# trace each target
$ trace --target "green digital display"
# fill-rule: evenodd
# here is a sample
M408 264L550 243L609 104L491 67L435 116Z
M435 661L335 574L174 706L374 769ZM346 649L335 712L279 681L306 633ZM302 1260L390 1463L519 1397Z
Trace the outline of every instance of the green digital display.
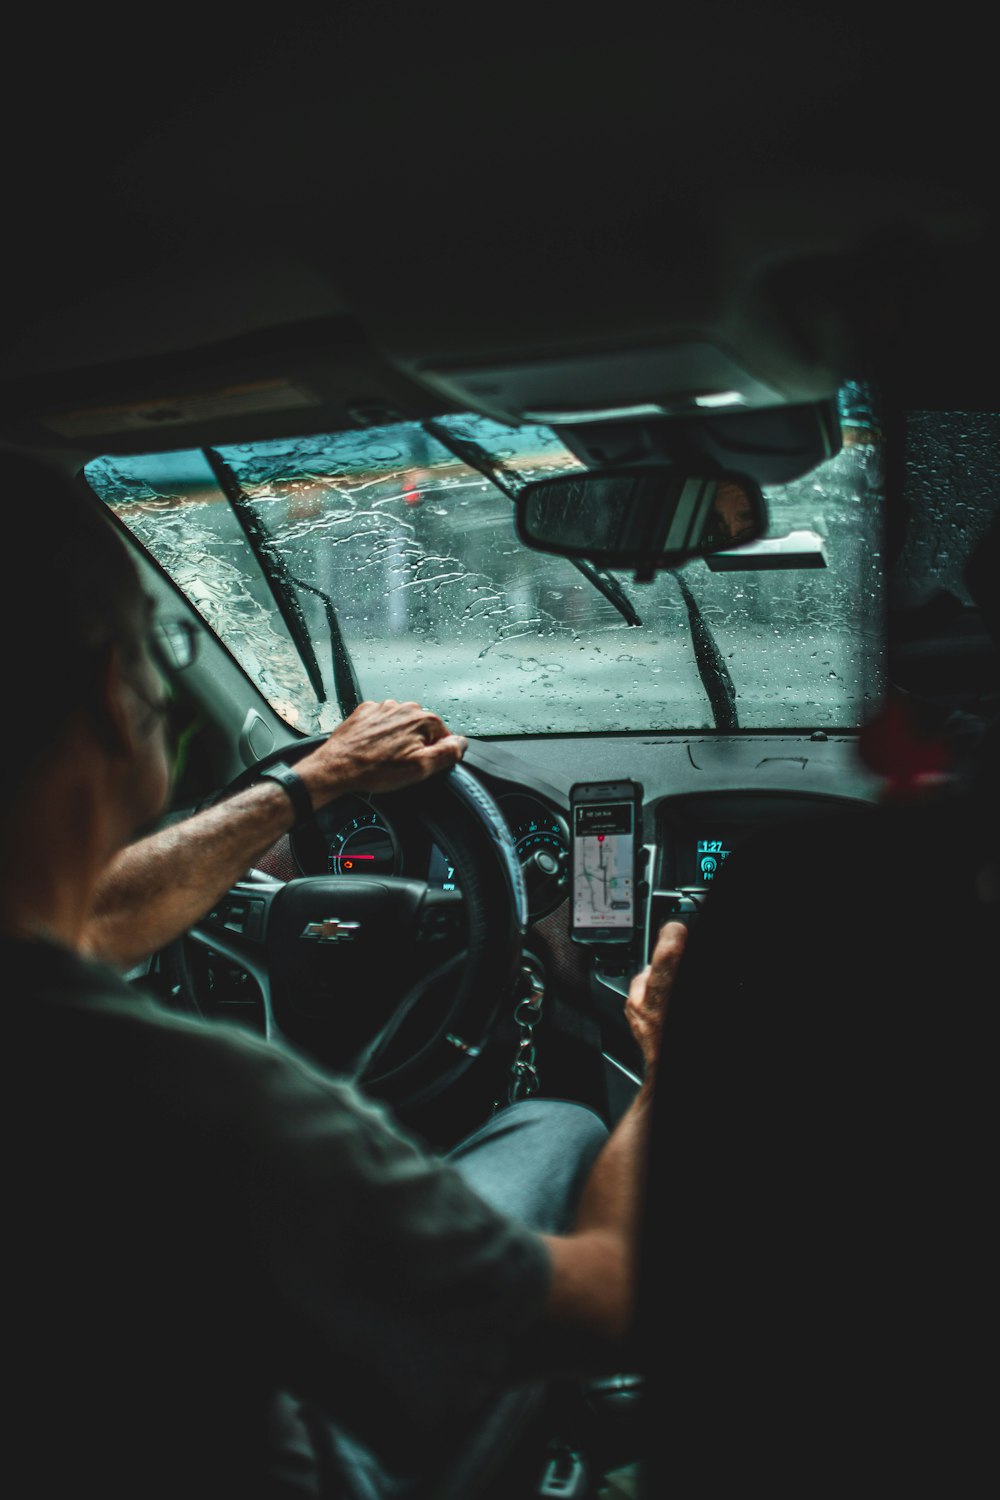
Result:
M715 878L731 851L728 840L709 838L697 838L696 843L696 875L703 884L710 884Z

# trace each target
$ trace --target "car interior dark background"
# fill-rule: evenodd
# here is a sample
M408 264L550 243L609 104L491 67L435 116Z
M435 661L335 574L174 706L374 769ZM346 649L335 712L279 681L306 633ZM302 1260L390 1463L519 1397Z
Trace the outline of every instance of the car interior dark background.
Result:
M512 867L502 879L448 806L417 794L342 799L280 841L186 939L131 971L166 1002L289 1039L329 1067L365 1067L367 1082L432 1144L451 1145L497 1102L533 1091L584 1100L613 1123L637 1088L641 1064L622 1012L627 985L669 915L697 927L725 861L758 833L781 833L788 886L809 879L817 853L795 829L882 803L893 769L863 735L891 701L905 706L910 747L947 742L958 760L996 713L998 677L987 595L970 590L965 564L996 518L1000 420L992 119L975 49L965 37L961 71L948 68L933 39L861 16L706 5L648 36L427 41L356 17L269 35L151 39L114 62L88 22L45 73L9 95L0 441L74 474L133 546L160 617L193 626L199 654L178 676L173 817L182 817L302 751L364 698L418 699L471 741L462 769L494 800ZM616 566L527 546L517 518L526 487L590 473L739 475L764 496L767 533L719 553ZM630 945L570 941L570 786L624 778L642 785L639 931ZM327 952L305 969L267 929L272 900L290 880L312 884L308 919L323 924L335 888L343 922L359 871L417 883L433 895L419 943L396 958L392 995L373 1035L363 1002L378 982L373 951ZM548 1494L636 1495L646 1461L667 1482L670 1439L637 1435L638 1369L588 1390L586 1431L572 1420ZM843 915L895 874L888 851L859 848ZM44 599L45 558L6 558L5 566ZM774 943L783 942L779 891L766 908ZM31 752L31 729L8 704L8 726ZM470 934L470 889L490 907Z

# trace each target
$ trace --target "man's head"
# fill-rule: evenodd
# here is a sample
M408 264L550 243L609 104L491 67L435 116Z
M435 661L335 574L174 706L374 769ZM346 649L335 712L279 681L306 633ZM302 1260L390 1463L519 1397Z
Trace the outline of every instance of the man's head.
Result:
M123 820L147 821L158 812L167 788L160 704L164 693L146 644L151 615L135 567L111 523L83 487L35 459L0 453L0 498L7 576L0 591L0 637L5 653L2 688L11 711L2 750L2 813L15 803L29 781L87 746L106 756L115 786L121 788Z
M758 524L756 513L744 487L740 484L724 480L719 482L713 503L710 529L720 542L731 544L750 539L756 535Z

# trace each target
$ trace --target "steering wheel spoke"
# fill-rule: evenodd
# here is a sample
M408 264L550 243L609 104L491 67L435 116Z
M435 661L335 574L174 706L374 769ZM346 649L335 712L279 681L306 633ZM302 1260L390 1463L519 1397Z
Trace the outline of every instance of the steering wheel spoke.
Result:
M241 970L250 978L260 996L263 1032L270 1040L280 1036L280 1029L275 1022L265 941L273 901L283 887L283 882L255 871L251 877L234 885L186 936L203 954L209 964L224 960L235 970ZM189 1007L204 1014L203 986L194 979L182 943L172 946L173 967L177 969L178 988L186 992L183 997Z

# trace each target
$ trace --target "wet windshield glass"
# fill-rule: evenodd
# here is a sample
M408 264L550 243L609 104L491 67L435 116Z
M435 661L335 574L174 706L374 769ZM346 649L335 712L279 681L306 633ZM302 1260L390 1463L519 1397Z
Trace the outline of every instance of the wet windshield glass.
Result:
M882 655L880 451L876 432L862 425L845 426L845 447L827 464L789 485L766 489L772 537L807 529L822 538L826 567L713 572L701 558L640 585L627 572L614 575L642 624L635 625L568 560L526 549L516 537L511 498L413 423L387 428L157 455L101 458L87 466L87 480L187 595L280 714L305 733L337 724L356 684L361 697L416 698L471 735L717 729L720 675L741 729L850 729L864 721L881 688ZM512 429L478 417L454 416L442 425L492 455L510 493L529 478L577 464L552 430L537 426ZM705 640L714 666L706 674Z

